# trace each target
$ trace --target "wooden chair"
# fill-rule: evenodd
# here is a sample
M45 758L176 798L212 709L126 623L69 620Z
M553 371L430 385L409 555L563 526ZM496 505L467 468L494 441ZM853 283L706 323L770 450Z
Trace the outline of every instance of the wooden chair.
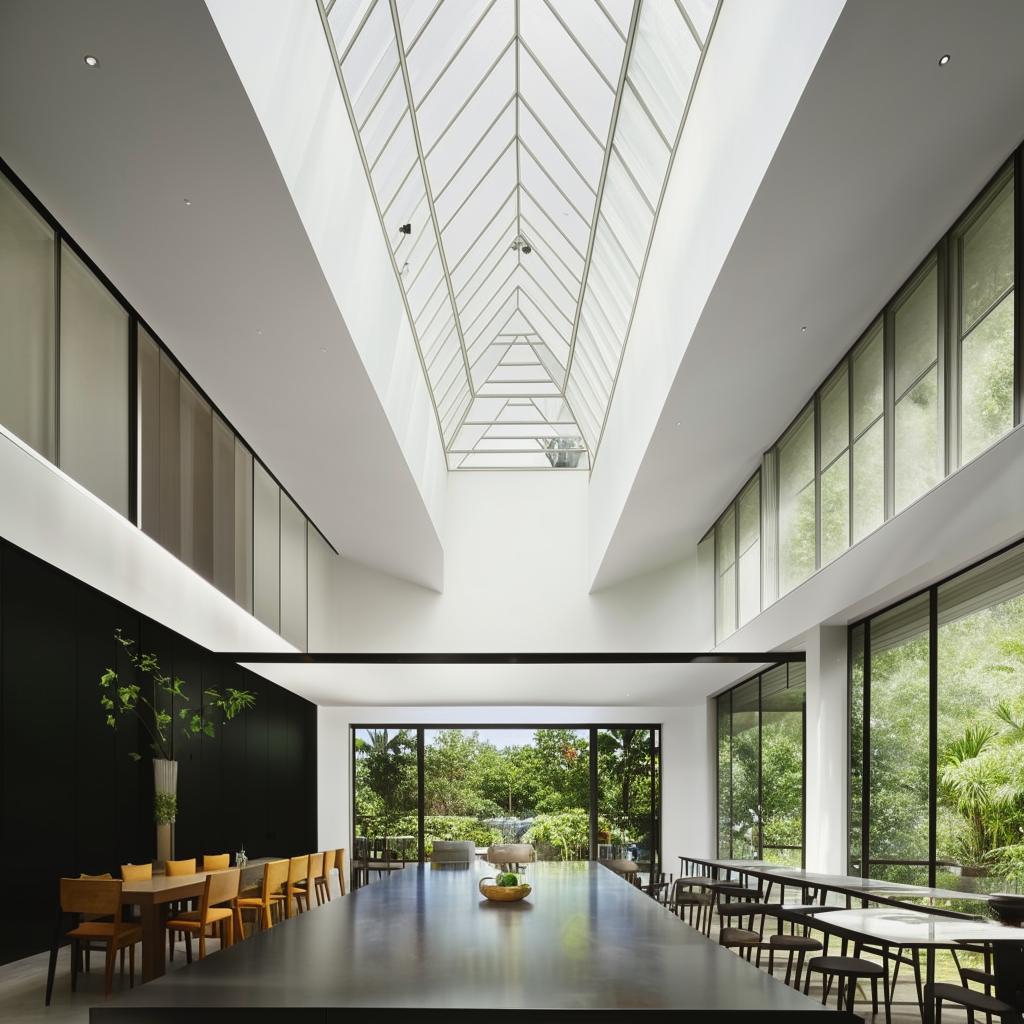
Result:
M171 877L198 873L196 857L182 860L165 860L165 876ZM187 901L176 901L169 906L169 913L173 916L186 912ZM174 954L175 939L172 933L170 937L170 959L173 960ZM192 907L196 906L193 901Z
M166 922L170 942L173 946L175 932L185 933L187 962L192 963L191 934L199 934L199 958L204 959L207 928L212 925L216 926L223 947L232 945L235 932L242 934L240 912L235 903L238 895L240 879L240 870L236 868L207 874L199 910L179 913ZM222 906L228 902L232 906Z
M284 902L286 918L291 918L293 914L293 904L296 912L303 913L302 901L306 894L306 890L301 884L308 876L308 863L309 859L308 855L289 858L289 866L284 894L271 894L272 900Z
M324 853L316 853L309 855L307 876L305 888L305 897L308 910L312 905L311 899L315 896L317 906L324 902L319 883L324 874Z
M332 849L324 852L322 855L322 870L320 875L316 877L316 892L318 903L322 903L325 898L328 903L331 899L330 886L330 875L333 869L336 855L336 851Z
M222 870L226 869L230 867L230 854L203 855L202 864L201 870L205 871Z
M289 861L283 859L265 864L260 894L258 897L240 897L235 901L240 913L245 910L258 910L258 926L261 931L273 927L273 907L281 908L281 888L287 884L289 873Z
M121 875L123 881L140 881L151 880L153 876L153 867L152 863L138 865L126 864L121 866Z
M342 896L346 895L348 891L348 884L346 876L346 865L345 854L346 852L344 848L338 848L335 852L335 860L334 865L338 872L339 878L339 891Z
M72 970L71 987L73 992L77 990L77 980L82 942L105 946L105 996L109 996L112 986L113 971L117 952L126 946L129 950L129 984L134 985L134 945L142 940L142 930L138 924L122 922L121 893L124 881L118 879L62 878L60 884L60 905L62 913L88 916L65 934L72 942Z

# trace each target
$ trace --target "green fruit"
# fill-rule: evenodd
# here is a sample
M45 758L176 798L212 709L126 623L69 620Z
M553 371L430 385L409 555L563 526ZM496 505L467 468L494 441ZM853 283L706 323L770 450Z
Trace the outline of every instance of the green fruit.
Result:
M498 878L496 884L503 887L513 887L519 885L519 880L516 874L509 872L504 872Z

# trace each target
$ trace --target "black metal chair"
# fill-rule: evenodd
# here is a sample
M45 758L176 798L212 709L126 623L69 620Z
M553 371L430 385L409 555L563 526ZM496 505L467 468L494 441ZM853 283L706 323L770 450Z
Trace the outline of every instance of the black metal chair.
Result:
M878 1013L878 979L882 980L886 1024L891 1024L891 1002L888 973L883 965L855 956L822 956L813 958L808 962L804 993L809 994L812 973L821 973L823 983L822 1005L826 1005L833 981L837 981L837 1009L843 1009L844 1003L847 1011L852 1014L858 980L870 980L871 986L873 1015Z
M1021 1024L1022 1018L1020 1012L1010 1005L988 994L966 987L943 983L939 983L925 987L925 998L934 1004L934 1024L941 1024L943 1003L949 1003L966 1009L968 1024L974 1024L976 1012L984 1013L989 1019L994 1015L1004 1024ZM995 979L991 976L986 976L988 985L993 984Z

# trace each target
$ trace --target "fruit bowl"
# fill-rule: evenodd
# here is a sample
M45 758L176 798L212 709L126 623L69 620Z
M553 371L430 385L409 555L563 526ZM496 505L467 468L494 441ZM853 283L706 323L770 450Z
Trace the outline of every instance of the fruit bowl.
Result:
M516 902L522 900L532 892L532 887L527 883L522 883L515 885L499 885L494 877L489 876L480 879L478 887L480 892L487 900L495 902Z

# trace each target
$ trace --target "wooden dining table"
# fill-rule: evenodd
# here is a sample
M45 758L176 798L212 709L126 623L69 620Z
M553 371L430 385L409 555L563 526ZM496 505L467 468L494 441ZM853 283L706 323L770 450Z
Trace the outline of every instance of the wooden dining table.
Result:
M122 905L139 907L142 932L141 970L143 983L165 974L165 927L169 904L202 896L207 876L216 872L202 871L194 874L169 876L156 873L150 880L124 881L121 899ZM264 864L280 858L265 857L249 860L241 871L241 889L261 880Z

